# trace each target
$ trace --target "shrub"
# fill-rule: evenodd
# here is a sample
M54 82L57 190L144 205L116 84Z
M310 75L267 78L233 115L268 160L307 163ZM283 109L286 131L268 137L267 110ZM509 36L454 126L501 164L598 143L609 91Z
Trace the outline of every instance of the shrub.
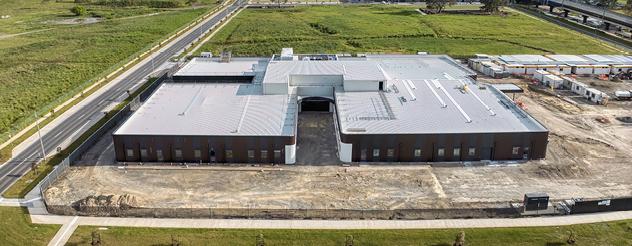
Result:
M82 6L78 5L73 7L69 10L75 15L78 16L82 16L86 14L87 12L86 8Z

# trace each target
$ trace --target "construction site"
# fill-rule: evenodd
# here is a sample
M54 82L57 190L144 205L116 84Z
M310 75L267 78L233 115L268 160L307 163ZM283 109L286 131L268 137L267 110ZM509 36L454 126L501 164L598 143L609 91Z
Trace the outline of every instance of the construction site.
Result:
M492 217L508 217L516 215L513 204L521 202L524 194L532 192L547 192L553 204L568 199L604 199L632 196L632 120L632 101L609 100L606 105L598 104L565 90L557 90L538 84L529 76L515 76L500 79L479 75L478 82L491 84L514 84L524 92L506 94L550 131L546 158L542 160L485 162L437 162L414 165L391 163L364 165L360 163L321 166L306 165L223 164L217 165L177 164L156 166L138 165L114 165L112 139L104 139L94 146L100 151L88 150L80 164L72 167L44 192L46 203L53 212L64 214L123 216L187 217L317 218L405 218L414 219ZM632 83L628 80L611 81L595 76L577 76L575 79L609 94L619 91L632 89ZM306 132L299 123L299 132ZM307 123L304 127L318 127Z

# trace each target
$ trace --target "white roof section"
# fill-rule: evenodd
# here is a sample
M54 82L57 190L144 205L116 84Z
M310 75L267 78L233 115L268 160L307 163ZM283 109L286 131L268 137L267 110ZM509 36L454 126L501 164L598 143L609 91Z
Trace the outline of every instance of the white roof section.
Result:
M386 80L385 77L377 63L365 61L271 61L268 65L263 82L264 84L269 83L287 83L291 75L314 76L343 76L345 80Z
M498 58L507 63L529 64L536 64L551 63L555 62L553 60L541 55L503 55Z
M548 130L519 108L507 97L496 89L490 86L484 86L485 89L479 89L480 86L466 80L413 80L396 80L392 82L397 89L390 87L388 91L380 92L336 92L336 101L341 131L346 134L425 134L448 133L530 132L543 132ZM463 84L467 84L467 89L462 91ZM402 98L406 99L405 103Z
M555 61L562 62L566 64L573 65L578 65L589 64L593 63L591 60L585 57L576 55L547 55L547 57Z
M600 63L609 64L632 64L632 57L628 57L621 55L585 55L585 57L587 57L591 59Z
M428 55L421 56L417 55L376 55L372 56L367 56L367 60L370 61L377 62L390 79L460 79L477 74L469 69L460 65L457 62L446 56Z
M293 136L295 132L295 116L297 112L296 98L285 95L262 95L261 85L243 84L195 83L165 83L159 87L149 99L116 131L113 135L148 135L211 136Z
M282 48L281 55L281 57L292 57L294 53L293 50L293 48Z
M237 60L226 63L220 63L217 59L213 58L196 57L189 62L174 74L174 76L254 76L256 67L259 61L255 59L243 60Z
M504 91L518 91L522 92L523 90L522 88L514 84L510 83L504 83L500 84L492 84L491 86L495 87L497 90Z

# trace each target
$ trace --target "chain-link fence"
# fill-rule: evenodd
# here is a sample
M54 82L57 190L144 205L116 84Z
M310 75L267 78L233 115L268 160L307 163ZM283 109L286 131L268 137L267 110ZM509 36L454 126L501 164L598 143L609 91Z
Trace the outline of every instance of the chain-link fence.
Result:
M395 209L391 210L351 209L271 209L251 207L247 208L234 208L214 207L210 204L208 208L140 208L125 206L80 206L76 203L68 205L57 205L49 206L49 212L56 214L69 215L94 216L125 217L175 218L207 218L222 219L237 218L260 219L335 219L339 220L362 219L401 220L440 219L467 218L513 218L519 216L518 210L510 207L498 208L484 208L426 209Z

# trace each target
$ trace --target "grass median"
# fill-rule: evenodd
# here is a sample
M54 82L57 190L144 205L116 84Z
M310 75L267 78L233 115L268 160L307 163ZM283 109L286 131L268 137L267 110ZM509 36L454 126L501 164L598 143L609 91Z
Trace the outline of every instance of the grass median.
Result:
M461 229L417 229L395 230L298 230L276 229L189 229L155 228L111 227L106 229L94 227L80 226L71 237L67 245L85 245L91 242L93 231L97 231L103 245L172 245L173 240L183 245L255 245L262 240L265 245L283 246L288 245L378 245L382 246L393 245L401 246L406 245L452 245ZM576 245L632 245L632 220L614 222L550 227L493 228L464 229L466 245L566 245L572 231L576 240Z

